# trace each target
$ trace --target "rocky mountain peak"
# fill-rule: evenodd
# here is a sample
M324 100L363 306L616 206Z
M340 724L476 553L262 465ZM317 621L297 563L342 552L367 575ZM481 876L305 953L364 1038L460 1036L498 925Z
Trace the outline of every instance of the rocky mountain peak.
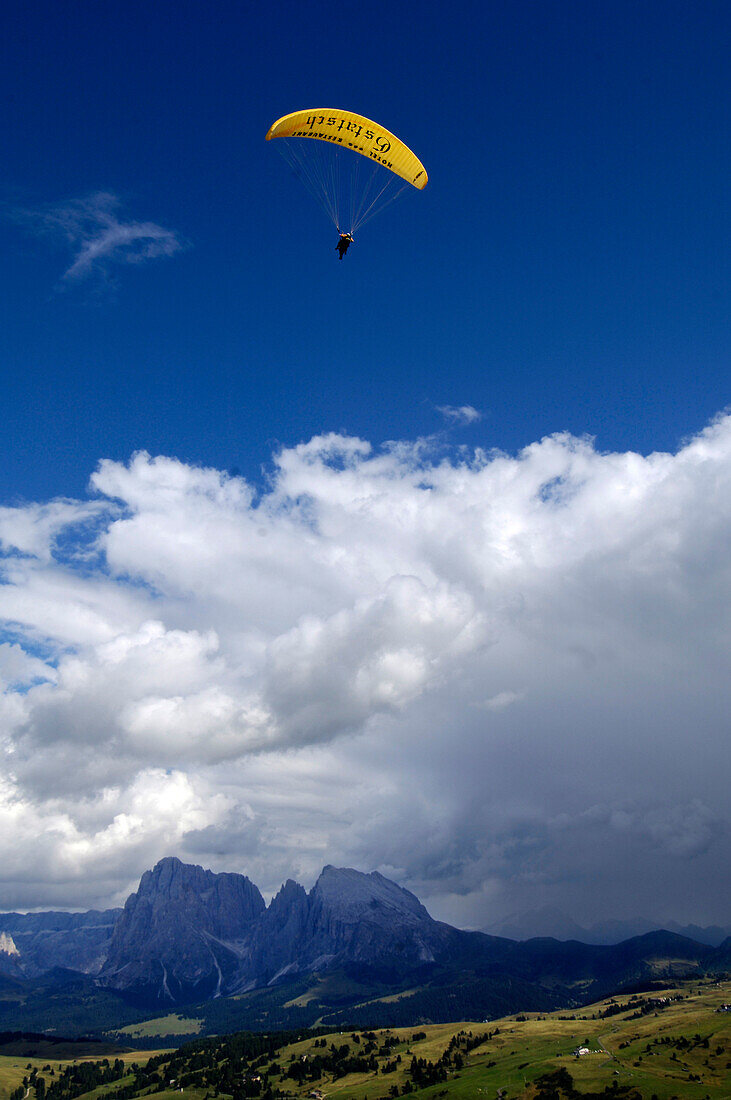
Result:
M142 875L137 892L129 897L113 933L106 962L100 976L102 982L118 988L133 988L152 999L176 1001L200 991L202 995L215 994L236 964L238 945L244 942L267 907L257 887L245 875L213 872L168 856Z
M302 886L289 879L282 886L271 902L266 914L266 925L271 930L280 929L295 922L300 925L305 921L308 910L308 895Z
M275 896L272 900L270 907L283 905L285 903L290 904L294 901L299 901L307 897L306 891L302 886L291 879L287 879Z
M197 865L184 864L178 857L164 857L152 869L143 873L137 892L138 897L154 894L170 898L179 897L186 889L203 890L212 886L216 877L214 873Z
M350 868L337 868L329 864L323 869L310 895L312 900L319 903L339 919L348 922L357 921L367 915L373 918L378 914L391 919L398 915L402 921L432 923L432 919L425 908L414 895L377 872L364 873Z
M12 936L4 932L0 932L0 953L11 955L19 956L20 953L16 945L13 940Z

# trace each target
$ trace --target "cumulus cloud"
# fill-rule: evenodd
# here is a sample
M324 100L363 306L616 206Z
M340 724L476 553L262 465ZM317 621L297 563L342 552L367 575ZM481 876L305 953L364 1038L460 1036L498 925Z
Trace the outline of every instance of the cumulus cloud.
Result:
M436 406L437 411L449 422L453 424L469 424L474 423L482 419L482 413L472 406L468 405L459 406L447 405Z
M20 645L5 642L0 644L0 685L4 689L17 689L25 687L37 680L55 679L54 669L47 663L27 653Z
M204 827L211 818L226 811L223 795L201 790L182 771L140 770L131 783L87 792L71 806L62 798L49 797L40 808L8 783L0 783L0 832L3 837L1 888L4 908L68 905L77 897L83 905L123 904L129 883L139 877L139 868L149 866L158 858L159 850L174 850L186 833ZM31 849L35 853L31 865L27 861ZM42 829L44 844L37 843Z
M85 904L120 897L153 860L171 852L220 869L244 870L268 892L291 874L309 884L325 861L379 869L414 889L440 916L478 926L522 906L557 905L582 921L642 913L654 919L724 920L723 871L730 857L727 821L728 594L731 523L731 416L722 416L672 454L602 454L588 440L557 433L516 454L433 450L427 440L377 446L333 433L281 451L264 490L224 473L140 452L126 464L104 460L92 477L92 498L5 507L0 513L0 614L7 627L0 645L0 725L6 777L0 796L0 905Z
M97 192L85 198L26 214L26 220L36 228L64 239L72 254L71 262L61 278L66 283L77 282L93 275L108 279L114 266L142 263L155 258L172 256L183 248L183 241L175 232L148 221L126 220L121 211L121 202L116 195L106 192Z

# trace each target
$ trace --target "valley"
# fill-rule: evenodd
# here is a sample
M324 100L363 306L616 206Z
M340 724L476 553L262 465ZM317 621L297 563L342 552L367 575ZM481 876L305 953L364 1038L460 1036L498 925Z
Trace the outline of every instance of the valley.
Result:
M126 1028L127 1050L110 1041L90 1053L89 1045L52 1047L49 1038L0 1043L0 1100L132 1100L153 1095L163 1100L243 1100L248 1097L359 1100L389 1100L402 1095L513 1100L564 1100L604 1096L627 1100L723 1100L731 1098L731 1011L731 979L702 979L669 984L664 989L615 995L573 1012L511 1014L496 1019L392 1028L318 1028L282 1033L246 1033L197 1039L174 1050L133 1051L135 1028ZM160 1018L160 1029L171 1027L169 1018ZM150 1020L144 1029L151 1036L156 1025Z

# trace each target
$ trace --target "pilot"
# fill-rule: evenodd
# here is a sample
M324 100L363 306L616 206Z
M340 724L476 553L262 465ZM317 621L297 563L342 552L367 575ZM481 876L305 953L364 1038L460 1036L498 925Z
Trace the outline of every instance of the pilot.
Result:
M342 260L350 245L354 239L350 233L341 233L338 241L335 247L339 254L339 259Z

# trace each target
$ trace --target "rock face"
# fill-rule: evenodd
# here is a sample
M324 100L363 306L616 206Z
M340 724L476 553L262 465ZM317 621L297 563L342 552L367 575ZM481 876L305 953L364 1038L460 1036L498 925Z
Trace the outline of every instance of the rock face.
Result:
M415 896L380 875L326 866L310 893L289 879L267 908L257 888L243 875L217 874L167 858L143 875L138 891L129 898L115 928L99 983L148 1004L178 1003L248 990L297 974L354 963L394 972L432 962L445 939L444 927L433 920Z
M290 880L281 888L252 934L248 950L241 960L235 980L237 990L253 988L288 976L355 963L375 969L386 968L389 972L400 971L434 961L436 952L445 944L445 928L433 920L415 896L376 872L370 874L327 866L308 895L301 886Z
M435 922L415 896L376 872L366 875L350 869L337 869L329 865L322 872L309 897L308 942L304 956L310 968L314 968L321 956L332 956L337 960L358 962L377 966L385 959L392 960L392 964L410 967L432 962L445 941L441 926Z
M309 909L309 898L303 887L289 879L272 900L252 938L249 952L241 960L234 983L238 992L269 982L277 977L298 970L296 962L298 952L306 938Z
M200 867L184 864L176 858L165 858L143 875L137 892L129 897L114 930L105 964L99 978L101 984L144 1001L174 1003L217 996L225 990L246 948L252 930L265 912L265 903L259 891L246 876L234 874L215 874Z
M48 912L26 914L10 913L0 914L0 974L33 978L55 967L63 967L91 974L98 973L106 957L115 924L123 910L114 909L103 911L94 910L82 913Z

